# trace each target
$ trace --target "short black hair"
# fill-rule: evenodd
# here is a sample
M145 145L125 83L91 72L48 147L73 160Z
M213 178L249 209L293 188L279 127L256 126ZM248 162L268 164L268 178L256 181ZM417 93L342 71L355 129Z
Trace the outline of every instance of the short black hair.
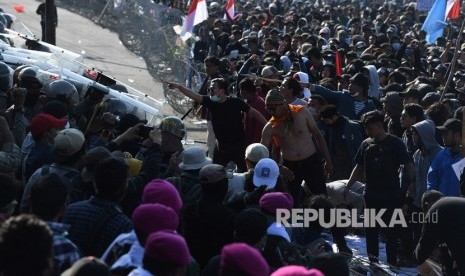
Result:
M287 80L287 85L292 91L293 96L299 96L301 93L302 88L301 87L299 81L291 77L288 77L284 80Z
M219 66L220 64L220 59L218 57L214 56L208 56L204 61L204 63L208 63L212 64L216 66Z
M244 78L239 84L240 90L242 91L246 91L248 93L254 93L256 92L256 88L253 80L249 78Z
M225 93L228 94L228 82L223 78L216 78L211 80L211 83L216 83L218 84L218 88L221 89L225 90Z
M404 106L404 109L406 113L407 113L409 117L415 117L417 122L423 121L425 118L425 116L423 108L418 104L411 103Z
M31 187L30 196L30 200L31 212L35 215L44 220L53 220L67 201L68 193L67 187L61 178L57 174L51 173L41 178L36 184Z
M322 54L320 50L316 47L313 47L306 52L306 56L310 57L309 58L313 57L317 59L321 59L322 58Z
M322 96L317 94L312 94L311 96L311 100L314 101L318 102L322 106L327 104L327 103L326 99Z
M45 222L32 215L27 214L23 214L18 216L9 218L0 229L0 270L7 275L42 275L44 271L51 269L50 262L53 252L53 235L51 230Z
M363 115L361 119L362 124L366 126L367 125L378 123L379 123L383 124L384 120L384 116L382 112L378 110L374 110L363 114Z
M320 118L323 119L330 118L334 116L334 115L338 115L338 110L336 106L334 105L324 105L320 110Z
M112 157L108 157L98 163L95 169L94 176L94 181L97 192L97 196L98 195L105 198L112 198L120 191L123 186L127 185L127 181L129 174L129 168L126 162L121 158Z

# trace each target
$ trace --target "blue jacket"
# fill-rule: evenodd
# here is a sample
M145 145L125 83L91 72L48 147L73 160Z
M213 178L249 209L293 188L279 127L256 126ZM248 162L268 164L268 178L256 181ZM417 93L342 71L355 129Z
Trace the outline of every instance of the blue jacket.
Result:
M455 174L451 165L461 160L460 153L453 156L451 148L445 148L438 152L436 156L433 160L429 169L427 179L427 190L438 190L446 196L460 196L460 189L459 180Z
M324 87L315 84L315 91L312 93L320 95L325 98L328 102L337 106L338 110L341 115L346 117L351 120L360 120L361 116L365 113L376 109L376 105L372 101L368 99L365 103L365 107L357 114L355 112L355 106L354 102L355 102L354 98L347 92L337 91L332 91Z
M363 136L364 132L362 125L354 121L348 119L344 117L342 117L345 122L343 132L347 146L348 152L351 158L351 166L355 166L356 162L355 161L355 157L359 148L365 137ZM333 132L332 128L328 128L327 130L328 144L327 142L328 149L331 153L334 146L334 141Z

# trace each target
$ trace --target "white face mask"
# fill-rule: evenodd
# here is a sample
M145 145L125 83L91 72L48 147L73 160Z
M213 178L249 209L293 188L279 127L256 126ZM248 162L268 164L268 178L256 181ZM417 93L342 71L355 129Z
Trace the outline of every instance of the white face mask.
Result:
M221 98L215 95L214 96L210 96L210 100L213 102L220 102Z

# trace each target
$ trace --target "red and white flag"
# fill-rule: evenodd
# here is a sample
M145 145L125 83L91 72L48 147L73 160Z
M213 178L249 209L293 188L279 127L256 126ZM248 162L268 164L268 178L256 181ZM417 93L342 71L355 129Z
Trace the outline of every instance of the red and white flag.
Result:
M455 19L459 17L460 13L460 0L447 0L446 9L446 18L449 19Z
M199 24L204 21L208 18L208 12L206 2L205 0L193 0L187 15L184 22L181 30L180 37L184 42L192 36L193 29L195 25Z
M224 15L224 19L228 19L228 16L230 19L234 19L235 15L234 0L228 0L227 2L226 9L226 13L228 13Z

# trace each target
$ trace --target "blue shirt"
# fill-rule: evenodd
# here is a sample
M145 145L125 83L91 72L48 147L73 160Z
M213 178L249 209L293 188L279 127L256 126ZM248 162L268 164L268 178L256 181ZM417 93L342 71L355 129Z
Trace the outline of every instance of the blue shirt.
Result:
M454 156L450 148L444 148L443 150L439 151L433 160L429 169L427 177L427 190L436 190L441 192L446 196L460 196L460 187L459 180L455 174L452 168L452 164L459 162L461 158L460 154L458 153Z

